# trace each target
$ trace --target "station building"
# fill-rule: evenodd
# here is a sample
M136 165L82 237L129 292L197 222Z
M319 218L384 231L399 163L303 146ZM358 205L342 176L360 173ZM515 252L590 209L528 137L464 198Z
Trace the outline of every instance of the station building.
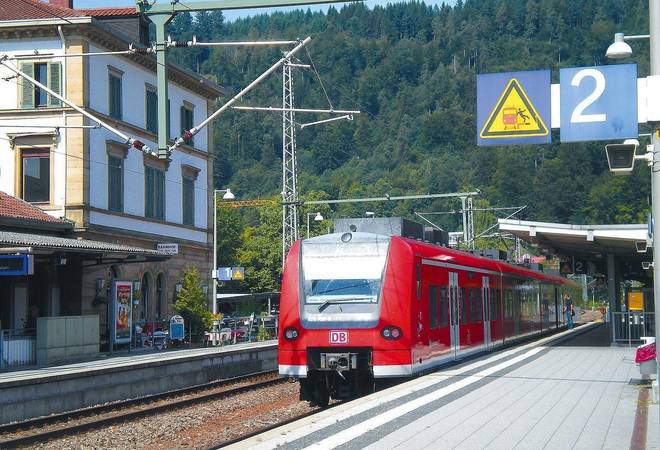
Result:
M0 253L42 254L49 253L49 261L59 266L51 270L64 276L49 289L23 289L35 279L3 284L0 293L1 328L11 329L23 328L31 307L37 304L41 315L99 315L101 335L108 329L108 295L111 280L133 281L135 298L133 314L134 322L163 320L172 314L176 292L186 266L196 266L205 285L210 286L213 233L212 215L213 164L211 128L203 128L191 142L176 149L168 162L129 148L115 136L4 67L0 67L0 192L35 206L55 220L51 223L42 216L32 230L15 230L12 236L0 232ZM11 64L124 133L156 148L157 118L156 59L148 54L106 54L98 56L51 57L55 55L77 55L92 52L112 52L148 46L148 22L131 8L73 10L72 0L51 0L50 4L34 0L0 0L0 57L8 56ZM222 91L218 85L171 63L168 71L170 140L208 116ZM55 237L69 240L53 245ZM170 254L157 251L165 246Z

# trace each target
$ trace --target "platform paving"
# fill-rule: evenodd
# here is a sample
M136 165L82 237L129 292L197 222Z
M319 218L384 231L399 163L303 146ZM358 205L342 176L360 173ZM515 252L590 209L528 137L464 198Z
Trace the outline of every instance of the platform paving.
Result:
M589 329L564 332L563 342L528 345L492 355L475 362L429 375L401 386L405 393L397 396L392 389L341 406L334 415L329 409L317 418L294 425L246 442L240 447L277 448L414 449L630 449L640 389L645 389L634 382L642 377L634 361L634 348L611 346L607 326L591 324ZM649 414L649 428L658 423L657 408L655 404L655 415ZM649 434L648 448L657 448L657 432L655 438ZM379 394L392 400L377 401Z

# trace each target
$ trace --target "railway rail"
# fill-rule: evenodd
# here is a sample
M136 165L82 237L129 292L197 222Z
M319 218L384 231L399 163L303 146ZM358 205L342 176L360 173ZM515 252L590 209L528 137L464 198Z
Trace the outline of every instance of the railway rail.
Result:
M271 371L217 381L193 387L113 403L35 419L0 426L0 448L14 448L38 443L108 426L112 424L133 420L166 411L205 402L239 395L243 393L287 382L286 379L278 377L276 371Z

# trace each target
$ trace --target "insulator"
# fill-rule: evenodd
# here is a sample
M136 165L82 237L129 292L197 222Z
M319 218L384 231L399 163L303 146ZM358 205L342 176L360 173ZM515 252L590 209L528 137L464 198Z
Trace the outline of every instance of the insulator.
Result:
M190 142L188 141L192 140L194 135L188 130L187 130L183 133L182 138L185 142Z
M133 144L133 147L139 150L141 150L144 148L145 144L142 142L138 140L134 140L132 146Z
M151 53L150 48L131 48L132 52L138 54L146 54Z

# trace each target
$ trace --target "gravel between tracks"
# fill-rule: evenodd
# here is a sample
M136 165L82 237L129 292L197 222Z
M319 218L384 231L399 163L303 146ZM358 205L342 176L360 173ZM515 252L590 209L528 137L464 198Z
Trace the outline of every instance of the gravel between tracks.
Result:
M285 383L245 393L233 398L211 401L177 410L125 423L117 424L104 429L87 432L74 437L70 437L54 440L41 444L36 448L51 449L173 449L184 448L189 449L206 448L257 430L261 428L315 410L306 403L298 400L299 383Z

